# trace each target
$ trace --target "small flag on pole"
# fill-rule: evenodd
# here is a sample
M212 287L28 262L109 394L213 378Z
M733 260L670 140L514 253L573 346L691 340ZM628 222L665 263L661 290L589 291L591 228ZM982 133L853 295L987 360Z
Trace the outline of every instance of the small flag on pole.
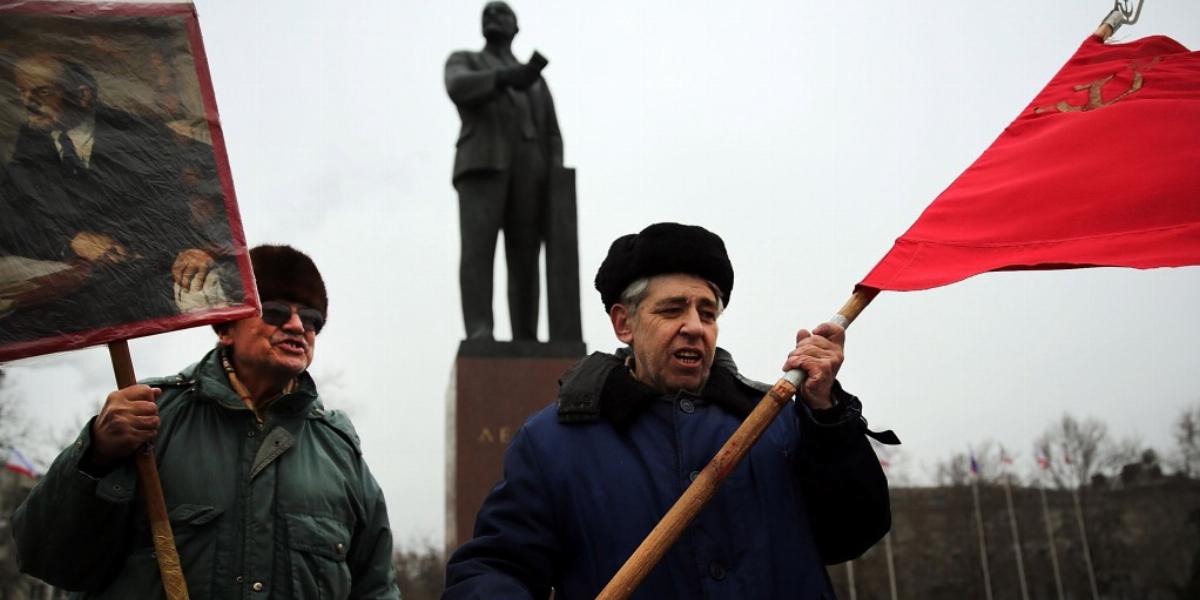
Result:
M972 450L970 454L970 471L973 476L978 477L979 473L979 469L978 464Z
M9 454L5 466L6 469L36 479L39 474L36 467L33 464L25 455L15 448L10 448Z
M1044 470L1048 469L1050 465L1050 460L1048 455L1040 454L1036 456L1036 460L1039 467Z

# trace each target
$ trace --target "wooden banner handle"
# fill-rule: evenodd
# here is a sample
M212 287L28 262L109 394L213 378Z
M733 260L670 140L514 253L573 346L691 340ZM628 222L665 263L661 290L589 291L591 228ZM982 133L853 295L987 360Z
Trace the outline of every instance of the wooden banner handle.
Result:
M789 372L774 385L705 467L663 518L643 541L598 596L596 600L623 600L629 596L659 562L687 526L714 495L722 482L736 467L803 383L803 371L796 370ZM831 321L847 328L877 294L878 290L859 287Z
M190 600L169 520L152 446L148 444L134 452L139 484L148 514L155 551L164 589L168 600ZM123 340L107 344L119 390L136 384L136 378L127 342Z

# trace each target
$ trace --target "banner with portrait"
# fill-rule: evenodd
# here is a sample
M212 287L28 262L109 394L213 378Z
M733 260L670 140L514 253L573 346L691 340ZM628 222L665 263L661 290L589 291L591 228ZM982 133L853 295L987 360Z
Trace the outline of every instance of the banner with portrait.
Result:
M189 2L0 2L0 361L65 350L255 315L258 303L195 9Z

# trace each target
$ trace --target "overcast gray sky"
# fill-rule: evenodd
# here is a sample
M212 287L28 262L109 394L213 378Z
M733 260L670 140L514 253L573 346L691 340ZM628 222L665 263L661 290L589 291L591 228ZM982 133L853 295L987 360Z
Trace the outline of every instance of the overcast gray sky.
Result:
M612 350L617 344L590 281L613 238L667 219L703 225L725 238L737 279L719 339L752 378L774 381L797 329L826 320L927 204L969 165L1045 84L1112 6L1103 0L1040 2L851 2L771 1L666 3L512 1L521 25L514 50L525 58L536 48L551 60L545 74L556 100L568 165L577 167L584 336L590 350ZM311 369L330 406L350 411L387 500L398 540L443 538L445 394L462 329L457 284L457 202L449 180L459 120L441 85L444 60L453 49L482 47L478 18L483 2L199 0L198 10L248 242L290 242L314 256L329 286L330 317ZM1199 402L1200 268L1145 271L1110 269L988 274L932 291L881 294L850 330L841 380L863 400L872 426L894 429L903 439L910 477L925 481L931 464L988 437L1003 443L1028 464L1032 439L1064 411L1104 420L1117 435L1166 449L1171 421L1183 407ZM57 429L91 415L113 384L107 354L102 347L5 365L40 429ZM130 342L139 376L171 373L201 357L215 337L203 328ZM1139 23L1117 32L1118 41L1162 33L1200 49L1200 3L1190 0L1148 0ZM500 250L496 294L498 338L508 337ZM1117 131L1108 144L1138 132Z

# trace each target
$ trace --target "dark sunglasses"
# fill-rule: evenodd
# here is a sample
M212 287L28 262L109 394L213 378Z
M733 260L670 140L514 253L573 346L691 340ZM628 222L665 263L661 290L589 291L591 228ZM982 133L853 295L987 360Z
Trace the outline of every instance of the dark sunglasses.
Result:
M277 327L281 327L291 320L293 312L298 314L304 330L319 333L323 327L325 320L318 310L301 305L293 305L285 302L275 301L262 302L262 313L261 318L265 323Z

